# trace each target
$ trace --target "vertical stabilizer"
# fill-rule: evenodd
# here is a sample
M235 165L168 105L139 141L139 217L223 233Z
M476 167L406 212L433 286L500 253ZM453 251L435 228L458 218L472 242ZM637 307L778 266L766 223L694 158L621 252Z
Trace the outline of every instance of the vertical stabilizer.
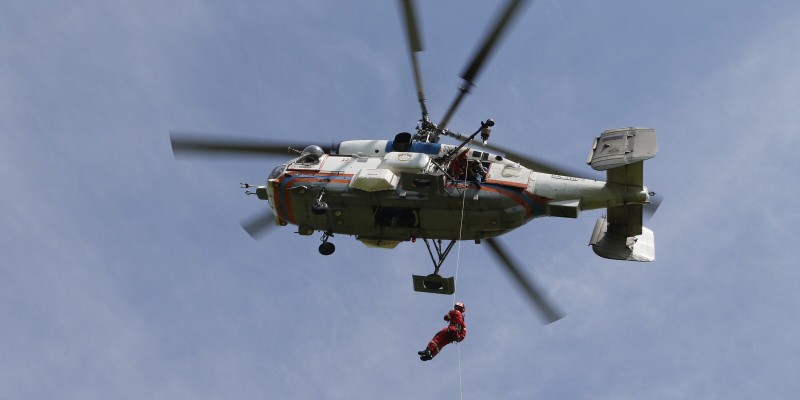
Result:
M595 253L604 258L633 261L655 261L655 245L653 232L643 226L643 204L650 200L645 191L643 169L643 161L655 156L657 152L656 131L648 128L624 128L605 131L600 137L596 138L587 162L594 170L607 170L607 185L623 195L622 201L624 205L607 208L607 215L599 218L593 231L590 243Z

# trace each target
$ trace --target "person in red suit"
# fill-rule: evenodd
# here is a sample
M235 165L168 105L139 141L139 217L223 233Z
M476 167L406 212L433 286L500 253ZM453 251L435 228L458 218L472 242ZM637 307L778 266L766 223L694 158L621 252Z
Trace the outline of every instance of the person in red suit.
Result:
M428 344L425 350L417 352L423 362L430 360L438 354L444 346L452 342L460 342L465 338L467 330L464 320L464 314L466 309L463 303L456 302L453 309L444 316L444 320L449 322L448 326L439 331Z
M467 175L468 159L467 149L462 149L460 153L451 161L448 167L448 171L451 178L457 181L464 180Z

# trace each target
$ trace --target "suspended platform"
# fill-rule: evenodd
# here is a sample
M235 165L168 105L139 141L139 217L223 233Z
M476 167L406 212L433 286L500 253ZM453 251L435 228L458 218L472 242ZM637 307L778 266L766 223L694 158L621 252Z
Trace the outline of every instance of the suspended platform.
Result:
M437 274L432 274L426 276L412 275L414 287L414 290L418 292L432 293L437 294L451 295L455 293L455 281L454 277L444 278Z

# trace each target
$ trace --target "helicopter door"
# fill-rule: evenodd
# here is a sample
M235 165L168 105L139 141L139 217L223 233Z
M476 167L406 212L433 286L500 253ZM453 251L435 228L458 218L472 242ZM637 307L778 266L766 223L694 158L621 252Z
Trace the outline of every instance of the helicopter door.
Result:
M402 228L415 228L419 227L419 211L415 209L407 208L381 207L373 208L374 219L376 224L381 227Z

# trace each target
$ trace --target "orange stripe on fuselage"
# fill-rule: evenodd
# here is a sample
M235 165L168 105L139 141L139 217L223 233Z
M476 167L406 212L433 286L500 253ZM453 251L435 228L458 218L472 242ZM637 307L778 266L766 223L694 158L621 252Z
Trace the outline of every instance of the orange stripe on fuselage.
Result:
M481 184L480 190L499 194L509 198L518 204L523 206L526 211L526 217L529 218L534 215L534 211L531 202L541 204L543 207L546 203L548 199L535 195L524 190L519 190L519 188L500 185L495 183L490 183L486 182ZM454 187L462 189L473 187L472 185L454 184L448 184L447 187ZM530 202L525 200L525 198L529 198Z
M279 214L279 217L283 218L293 224L298 225L294 215L292 203L290 199L290 192L296 183L312 182L316 183L321 182L346 184L350 182L352 174L346 174L325 172L321 172L305 174L299 171L298 175L293 175L289 174L283 176L278 179L279 186L276 191L276 210ZM339 177L347 179L332 179L329 177ZM280 215L282 211L284 215Z

